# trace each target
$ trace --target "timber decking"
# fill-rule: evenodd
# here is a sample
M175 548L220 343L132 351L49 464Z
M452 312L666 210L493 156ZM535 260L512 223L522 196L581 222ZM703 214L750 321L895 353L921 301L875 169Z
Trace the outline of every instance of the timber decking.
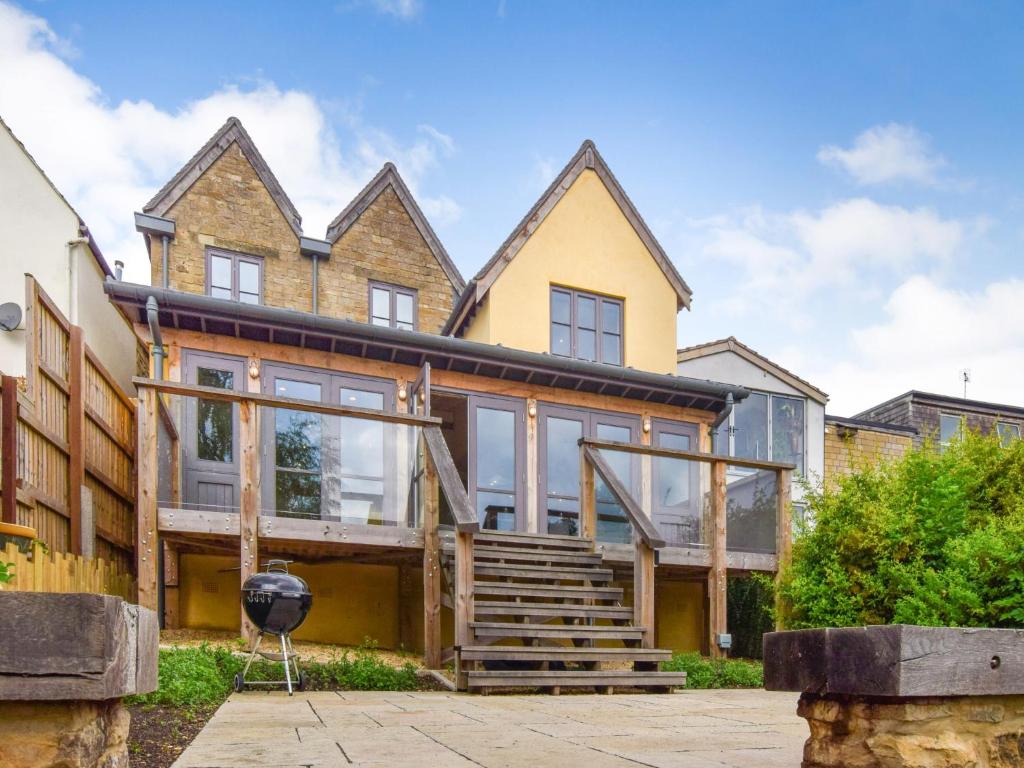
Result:
M609 585L615 574L603 565L589 538L489 532L475 533L472 552L473 608L468 626L468 642L456 648L456 666L461 685L471 691L485 692L499 688L540 688L556 694L564 687L587 687L610 693L615 687L667 690L685 685L685 673L658 672L657 664L672 657L670 651L644 647L653 627L634 625L634 608L623 604L624 589ZM441 550L449 570L454 565L455 547L446 541Z

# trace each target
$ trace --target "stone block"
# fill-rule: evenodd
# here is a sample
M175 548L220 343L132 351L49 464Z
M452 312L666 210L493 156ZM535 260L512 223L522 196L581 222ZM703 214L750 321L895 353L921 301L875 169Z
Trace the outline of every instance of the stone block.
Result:
M0 767L9 768L128 768L127 742L129 727L129 714L118 700L93 702L0 702Z

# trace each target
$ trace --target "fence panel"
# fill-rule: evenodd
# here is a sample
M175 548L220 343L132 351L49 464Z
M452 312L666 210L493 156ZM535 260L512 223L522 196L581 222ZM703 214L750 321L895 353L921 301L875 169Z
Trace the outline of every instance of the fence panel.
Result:
M87 560L79 556L47 550L38 541L23 549L10 541L0 552L0 559L10 564L15 579L0 588L9 591L63 592L85 592L118 595L131 602L135 601L135 583L133 577L121 567L98 558Z

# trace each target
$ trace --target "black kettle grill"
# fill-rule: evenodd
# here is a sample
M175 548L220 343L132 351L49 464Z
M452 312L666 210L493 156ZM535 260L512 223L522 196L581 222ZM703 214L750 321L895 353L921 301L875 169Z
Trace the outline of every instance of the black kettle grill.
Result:
M312 605L312 594L304 580L288 572L288 561L272 560L267 563L265 572L252 575L244 582L241 592L241 598L245 613L258 630L258 635L243 671L235 676L233 688L240 693L247 683L245 678L257 654L268 660L282 662L286 676L284 681L250 681L247 685L286 685L289 695L293 694L292 673L293 669L297 687L301 692L306 686L306 675L299 670L298 658L293 649L290 634L303 623ZM280 637L281 653L260 651L260 647L265 633Z

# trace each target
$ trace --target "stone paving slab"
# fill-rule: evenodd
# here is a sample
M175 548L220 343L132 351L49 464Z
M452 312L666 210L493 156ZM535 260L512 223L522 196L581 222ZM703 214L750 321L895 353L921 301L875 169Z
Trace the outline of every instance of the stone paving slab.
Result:
M272 768L422 768L569 768L580 765L590 768L771 768L799 765L808 728L796 714L796 694L734 690L726 691L688 691L659 695L482 696L439 692L380 692L300 693L291 698L280 692L252 692L231 695L172 768L239 768L256 765Z

